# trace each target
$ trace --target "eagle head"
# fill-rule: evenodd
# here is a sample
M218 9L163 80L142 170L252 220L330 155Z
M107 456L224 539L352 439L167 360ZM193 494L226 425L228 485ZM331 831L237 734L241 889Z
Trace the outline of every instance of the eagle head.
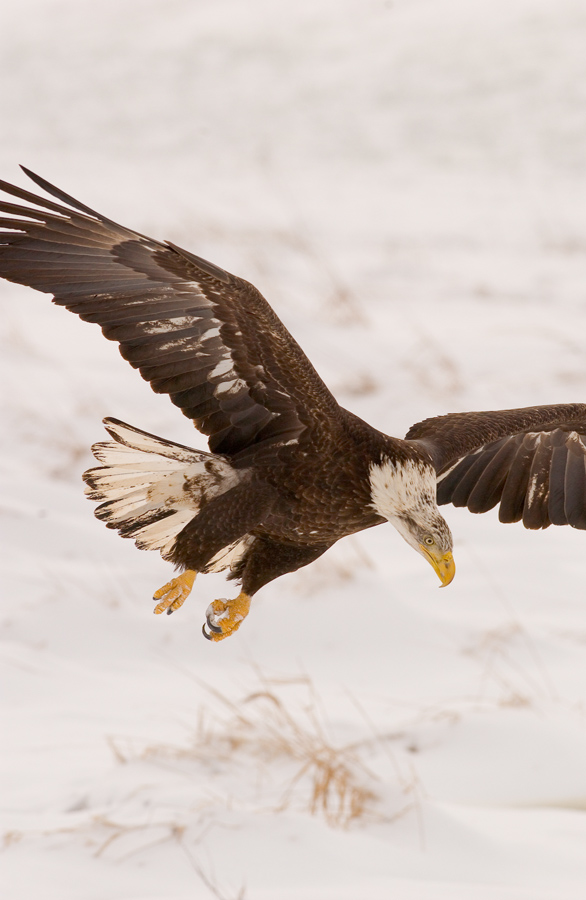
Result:
M378 514L394 525L404 539L432 565L444 587L454 579L455 565L452 554L453 540L448 524L439 512L436 500L436 473L432 466L421 458L393 459L384 456L381 461L370 466L371 505Z

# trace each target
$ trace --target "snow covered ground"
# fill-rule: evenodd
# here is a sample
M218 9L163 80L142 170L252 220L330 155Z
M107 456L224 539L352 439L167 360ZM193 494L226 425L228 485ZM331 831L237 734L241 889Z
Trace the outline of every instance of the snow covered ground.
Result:
M205 606L225 591L221 575L200 580L187 605L173 617L153 617L150 596L169 577L169 565L103 528L83 495L80 477L108 414L180 442L206 446L165 398L155 397L99 333L38 294L0 283L2 716L0 892L8 900L358 900L540 900L586 896L586 616L584 535L561 527L537 534L448 507L459 574L440 595L434 574L388 525L341 543L316 564L263 590L239 635L216 646L201 639ZM27 185L16 164L23 163L115 220L185 246L254 282L271 301L342 403L390 434L403 435L411 423L440 412L586 400L586 8L581 0L297 0L292 4L259 0L23 0L0 7L0 177Z

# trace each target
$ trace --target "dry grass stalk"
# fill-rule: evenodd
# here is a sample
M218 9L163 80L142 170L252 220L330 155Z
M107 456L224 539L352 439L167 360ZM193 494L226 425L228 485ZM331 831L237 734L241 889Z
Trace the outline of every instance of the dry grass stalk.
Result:
M201 864L195 849L202 843L209 826L202 827L199 833L194 835L192 828L172 820L162 820L158 822L123 822L106 815L93 815L89 820L71 826L51 829L41 833L46 837L53 837L57 835L84 835L86 845L99 844L93 855L98 858L104 855L116 844L122 843L125 838L135 839L137 835L143 834L147 837L146 841L138 842L130 849L115 855L114 860L119 864L138 854L150 853L154 848L171 841L175 842L183 851L196 875L216 900L245 900L246 888L240 887L236 893L226 891L220 886L212 868L208 865L208 870ZM12 832L4 835L4 846L7 847L24 837L19 832ZM148 840L153 833L159 833L158 837Z
M248 695L238 702L232 701L214 688L203 685L229 714L227 718L201 716L191 744L185 747L166 745L149 745L136 753L118 738L110 738L110 745L117 759L122 763L137 757L150 760L189 759L216 766L221 761L226 767L234 763L240 770L245 755L265 772L267 764L273 762L294 762L298 768L287 784L275 809L281 811L289 808L302 797L306 809L313 815L321 815L330 826L345 827L369 813L377 797L369 785L376 777L362 764L356 745L337 745L328 738L323 717L318 711L318 703L309 681L304 681L311 698L301 716L293 714L263 678L262 689Z

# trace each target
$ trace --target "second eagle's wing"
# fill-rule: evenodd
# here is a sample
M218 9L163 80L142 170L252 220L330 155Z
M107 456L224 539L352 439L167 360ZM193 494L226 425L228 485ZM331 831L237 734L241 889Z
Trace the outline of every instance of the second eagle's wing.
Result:
M25 169L26 174L61 203L46 199L2 181L0 189L30 205L0 201L0 277L55 295L55 302L78 314L85 321L99 323L106 338L119 342L121 354L158 393L166 393L208 438L212 452L244 456L253 448L278 446L297 440L307 427L325 425L337 417L339 406L303 352L261 294L251 284L170 243L162 243L116 224Z
M529 529L547 528L550 524L565 525L586 529L586 404L533 407L513 410L451 414L426 420L413 426L406 436L429 454L438 474L437 500L440 505L451 503L456 506L465 506L473 513L486 512L500 503L499 520L506 523L520 521Z

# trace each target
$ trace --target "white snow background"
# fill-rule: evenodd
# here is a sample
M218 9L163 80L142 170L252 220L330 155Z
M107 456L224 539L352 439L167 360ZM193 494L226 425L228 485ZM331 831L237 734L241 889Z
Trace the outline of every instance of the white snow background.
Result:
M438 593L436 576L388 525L342 542L314 565L269 586L255 599L250 617L236 636L216 646L199 633L208 602L227 593L222 576L200 578L186 606L174 616L153 617L150 597L172 572L157 555L141 552L96 521L80 481L105 414L198 448L206 443L165 397L155 396L94 327L51 305L48 296L0 283L2 695L0 895L7 900L439 900L542 900L586 897L586 535L564 527L536 533L447 507L459 573L449 589ZM414 421L443 412L586 400L586 7L582 0L299 0L293 3L264 0L19 0L0 9L0 177L30 187L17 165L20 161L105 215L160 239L170 239L255 283L295 335L341 403L386 432L401 436Z

